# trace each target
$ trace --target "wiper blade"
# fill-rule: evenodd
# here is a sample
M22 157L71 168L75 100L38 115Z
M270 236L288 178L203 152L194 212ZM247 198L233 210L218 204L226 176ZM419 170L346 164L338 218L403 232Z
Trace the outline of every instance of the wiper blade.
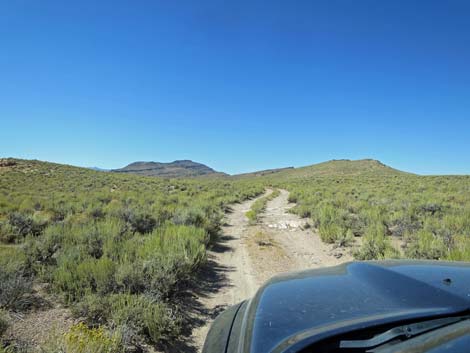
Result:
M408 338L445 326L470 318L468 316L463 316L459 317L452 317L432 320L416 323L396 327L377 335L370 339L364 340L344 340L340 341L340 348L368 348L377 346L396 338L405 336L404 337Z

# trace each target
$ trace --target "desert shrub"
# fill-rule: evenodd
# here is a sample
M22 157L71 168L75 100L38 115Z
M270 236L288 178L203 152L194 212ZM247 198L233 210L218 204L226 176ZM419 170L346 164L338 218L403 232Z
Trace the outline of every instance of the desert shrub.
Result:
M191 279L195 270L205 261L208 233L203 229L192 226L166 224L143 237L136 237L118 240L119 244L115 249L116 253L112 259L104 255L98 259L92 257L80 246L65 247L66 252L61 254L57 260L57 266L53 273L52 281L56 290L64 294L65 299L73 305L75 315L86 318L88 323L93 325L109 323L125 328L128 336L134 331L139 335L144 335L153 341L174 338L179 329L180 313L175 314L162 302L173 300L180 287ZM105 242L105 254L109 251ZM76 245L84 244L80 242Z
M290 193L288 197L288 202L293 203L297 203L298 199L298 195L294 193Z
M319 209L318 217L318 221L320 225L335 224L336 224L338 219L339 219L339 210L331 204L328 203L324 205Z
M139 293L145 290L147 281L143 272L142 273L143 265L140 261L136 260L132 262L125 262L119 265L115 274L116 284L120 289L121 291L129 293Z
M468 261L470 258L470 236L468 235L462 235L464 236L459 236L455 237L454 241L454 245L447 254L447 258L448 260L457 261Z
M420 222L409 217L404 217L402 218L398 218L390 221L388 227L389 232L394 236L401 237L405 236L405 234L409 234L417 232L422 226Z
M441 205L434 203L427 203L425 204L420 206L419 209L421 212L425 213L429 213L432 215L436 214L437 212L441 212L443 208L442 205Z
M105 294L112 292L115 286L115 280L114 276L116 269L115 263L111 260L105 257L98 259L90 258L83 260L79 259L78 261L66 256L59 264L53 275L53 282L56 289L65 294L66 300L71 302L80 299L86 294L92 293Z
M411 236L412 238L408 244L405 253L406 256L410 258L427 259L434 259L436 260L444 258L446 255L446 248L443 239L428 231L424 230L420 230L418 233Z
M335 243L338 239L342 237L345 232L345 230L343 229L338 225L334 223L327 223L323 224L320 224L319 229L319 235L323 242L330 243Z
M107 215L118 218L120 215L121 210L122 208L122 204L119 200L115 199L113 199L103 207L103 212Z
M250 210L246 212L245 215L248 219L250 222L251 223L255 223L257 220L257 214L255 210Z
M293 209L293 212L302 218L308 218L312 216L312 213L310 209L306 206L298 206L300 207L296 207L294 211Z
M64 351L68 353L119 353L124 352L120 333L116 332L112 333L107 331L101 326L94 328L88 328L84 323L79 323L79 324L72 326L70 330L64 335Z
M96 231L91 231L87 236L85 241L86 253L92 257L96 259L98 259L102 257L103 253L103 238L102 234L101 234Z
M204 262L206 258L205 244L207 244L208 238L207 233L202 229L191 226L182 226L168 225L165 227L154 231L142 244L137 251L138 258L140 258L143 264L143 273L146 279L148 291L157 299L165 298L172 294L176 289L179 282L184 282L190 278L194 270Z
M0 242L7 243L11 243L15 242L16 239L17 241L17 236L15 232L15 229L7 222L0 222Z
M31 275L27 273L23 264L15 259L7 258L9 259L0 259L0 308L11 310L24 310L30 307L33 302L31 294L32 292L32 279Z
M363 236L367 227L367 218L365 217L361 214L349 213L346 218L344 222L345 228L351 231L352 236Z
M163 340L167 341L178 337L181 329L181 321L172 315L172 310L166 305L162 303L153 302L146 297L141 295L119 294L109 296L109 301L111 308L111 320L114 325L130 327L138 333L147 337L155 344Z
M48 222L38 217L38 220L36 221L29 215L18 212L14 212L9 214L8 219L8 223L1 228L3 228L2 233L4 233L2 237L4 241L11 242L19 242L25 238L28 235L38 236L42 233L47 223Z
M174 315L172 315L171 309L165 307L157 304L153 304L145 309L143 316L144 332L146 333L153 343L159 343L161 340L168 341L178 338L181 331L181 324L179 319Z
M222 223L223 214L216 208L212 206L208 205L200 205L198 206L192 206L188 208L180 208L176 209L174 214L171 219L173 224L180 225L190 225L205 229L209 236L211 240L215 240L220 232L220 228Z
M116 265L113 261L105 257L99 258L101 259L91 261L90 266L84 265L88 263L86 262L79 265L84 267L83 273L89 271L92 277L92 281L91 285L93 290L100 294L104 294L112 292L115 287L115 279Z
M359 260L371 260L391 258L398 258L399 254L397 250L391 245L385 235L385 230L382 224L376 224L369 227L366 232L363 243L359 251L355 253L355 258Z
M94 326L99 325L103 325L107 323L110 317L111 313L111 306L109 300L107 296L98 295L94 294L88 294L83 297L81 301L72 306L72 312L74 316L84 318L89 325Z
M346 247L352 245L354 242L354 235L351 229L346 230L348 231L342 231L337 237L335 241L335 245L339 247Z
M157 222L155 218L148 214L136 214L131 217L129 221L132 233L133 232L137 232L141 234L151 233L156 226Z
M105 217L105 213L103 209L99 206L94 206L96 207L91 207L89 211L88 211L90 218L94 219L95 220L102 219Z
M85 297L83 301L74 306L73 314L85 318L90 325L102 325L108 321L114 327L120 327L125 328L126 334L125 342L134 342L138 341L138 336L145 337L153 343L157 343L163 340L167 341L175 338L179 335L182 325L181 320L173 314L172 309L167 305L161 302L155 302L143 295L135 295L126 293L104 296L90 295Z
M7 329L9 324L9 316L7 312L5 310L1 309L0 310L0 338ZM0 343L1 345L1 341Z
M37 217L36 221L31 216L17 212L14 212L9 215L8 221L18 237L24 238L26 235L30 234L34 236L37 236L41 234L47 223L47 218Z
M61 249L63 240L63 226L57 226L53 225L46 228L44 234L40 239L36 238L27 238L27 240L23 247L24 254L26 255L25 265L34 274L38 275L45 280L48 280L50 276L49 268L56 265L57 261L56 254Z
M192 207L188 209L188 208L177 209L172 219L172 222L177 225L192 225L198 227L204 227L206 220L206 216L203 210L199 208Z
M470 235L470 210L465 209L461 212L455 212L447 214L443 217L442 222L441 222L444 228L449 230L452 234L465 234Z

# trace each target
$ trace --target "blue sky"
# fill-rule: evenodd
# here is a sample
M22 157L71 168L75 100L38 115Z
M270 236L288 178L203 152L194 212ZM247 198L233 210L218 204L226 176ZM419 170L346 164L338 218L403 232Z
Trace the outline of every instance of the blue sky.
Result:
M208 164L218 170L233 173L276 167L305 165L337 158L374 158L399 169L426 174L449 173L470 174L470 4L468 0L429 0L219 1L149 1L51 1L16 0L0 2L0 155L40 159L77 165L116 168L137 160L171 161L177 159L190 159Z

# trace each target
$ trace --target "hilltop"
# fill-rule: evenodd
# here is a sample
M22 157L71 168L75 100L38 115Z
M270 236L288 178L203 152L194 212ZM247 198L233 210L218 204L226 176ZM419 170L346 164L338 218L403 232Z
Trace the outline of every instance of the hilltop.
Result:
M245 177L264 176L274 178L294 178L340 176L358 176L371 175L382 176L405 175L412 175L412 173L401 171L388 166L377 160L371 159L352 160L344 159L332 160L316 164L295 168L291 167L243 174L238 175L238 177Z
M413 173L404 172L386 165L377 160L371 159L352 160L342 159L340 160L333 160L308 166L297 168L279 173L285 176L299 177L322 176L350 176L373 175L387 176L400 175L410 175Z
M190 160L178 160L169 163L153 162L135 162L128 165L123 168L111 170L111 172L138 174L136 175L154 176L171 178L186 177L208 176L223 175L225 173L220 173L209 167L201 163L194 162Z

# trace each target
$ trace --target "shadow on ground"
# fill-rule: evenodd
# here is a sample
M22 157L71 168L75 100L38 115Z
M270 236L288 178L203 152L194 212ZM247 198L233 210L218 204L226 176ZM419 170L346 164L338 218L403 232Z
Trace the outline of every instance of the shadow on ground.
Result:
M178 300L179 310L183 313L185 320L183 326L183 330L178 341L158 347L162 351L166 353L198 353L198 348L191 339L193 330L197 328L205 325L208 320L212 320L222 312L227 307L222 305L210 310L205 307L197 298L206 298L219 292L222 288L226 288L231 285L228 280L227 273L234 271L233 267L222 266L214 261L213 257L209 253L209 257L205 264L199 271L195 279L188 283L186 287L180 291ZM217 242L212 245L211 250L213 252L220 253L232 250L225 244L234 237L224 235L219 237Z

